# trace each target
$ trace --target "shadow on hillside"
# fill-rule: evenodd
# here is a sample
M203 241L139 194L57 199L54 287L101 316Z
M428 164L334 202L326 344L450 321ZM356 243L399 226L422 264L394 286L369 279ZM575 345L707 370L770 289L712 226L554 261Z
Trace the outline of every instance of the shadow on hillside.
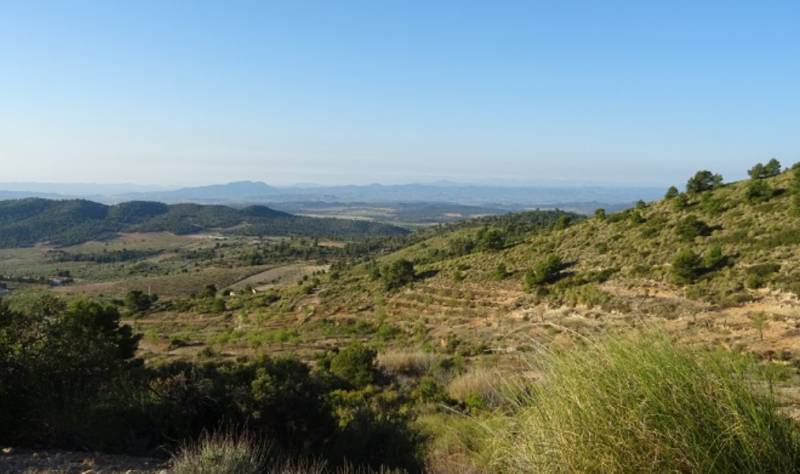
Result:
M578 261L576 259L571 261L563 261L560 267L559 267L557 275L554 278L552 282L554 283L561 280L574 276L577 274L575 271L570 271L570 269L577 265Z
M421 272L417 273L415 276L415 280L418 281L424 280L435 276L441 271L436 269L430 269L432 270L428 270Z

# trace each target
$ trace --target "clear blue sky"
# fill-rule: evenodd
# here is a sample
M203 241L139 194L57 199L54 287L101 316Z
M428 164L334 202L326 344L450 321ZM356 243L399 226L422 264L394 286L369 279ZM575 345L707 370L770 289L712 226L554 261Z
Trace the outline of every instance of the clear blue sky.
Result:
M135 1L1 2L0 7L0 181L84 181L190 184L255 179L277 184L296 182L343 183L430 181L443 178L474 182L578 183L658 185L681 182L697 168L710 168L730 178L742 177L749 164L775 156L787 164L800 160L800 2L590 1L583 2L305 1L265 2Z

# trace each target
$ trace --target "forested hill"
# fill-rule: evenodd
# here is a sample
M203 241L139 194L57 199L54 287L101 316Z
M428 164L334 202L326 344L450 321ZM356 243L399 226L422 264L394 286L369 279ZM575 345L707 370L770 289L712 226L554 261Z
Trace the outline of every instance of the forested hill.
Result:
M135 201L109 206L85 200L52 200L32 198L17 200L0 201L0 248L28 246L43 242L65 245L109 238L120 232L172 232L178 234L188 234L206 231L215 231L243 235L299 236L341 238L348 239L373 236L400 235L407 233L405 229L391 225L372 222L340 219L302 217L274 210L264 206L253 206L240 209L216 205L181 204L169 205L157 202Z

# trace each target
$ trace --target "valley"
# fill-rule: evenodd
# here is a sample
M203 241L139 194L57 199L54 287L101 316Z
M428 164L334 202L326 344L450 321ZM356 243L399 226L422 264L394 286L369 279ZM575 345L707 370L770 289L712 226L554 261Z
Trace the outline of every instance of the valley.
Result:
M532 211L483 217L420 229L411 234L346 239L320 236L242 235L226 232L179 234L164 232L123 232L103 240L64 245L42 242L30 247L0 249L0 273L9 291L5 298L11 308L34 308L49 294L68 301L89 298L118 309L122 322L140 336L136 356L154 370L170 371L185 364L212 367L256 363L264 358L297 360L325 374L333 359L349 350L372 350L371 385L353 385L371 393L367 397L397 396L405 420L430 439L420 455L431 472L483 472L494 464L491 443L474 429L482 423L496 423L510 408L506 385L533 383L547 370L536 366L543 353L581 351L603 338L656 333L691 351L719 351L751 357L765 374L781 415L800 420L800 275L795 272L800 256L800 214L795 210L800 172L790 170L762 179L715 185L685 193L669 190L667 198L614 213L598 210L591 218L562 211ZM441 431L454 423L458 432ZM692 179L707 180L700 172Z

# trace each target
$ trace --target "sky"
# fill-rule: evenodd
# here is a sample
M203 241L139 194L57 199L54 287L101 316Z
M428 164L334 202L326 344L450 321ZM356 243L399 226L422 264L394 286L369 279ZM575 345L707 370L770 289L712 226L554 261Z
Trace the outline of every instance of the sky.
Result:
M471 183L641 185L680 184L697 169L708 168L730 179L742 178L753 163L775 157L787 165L800 160L800 4L796 1L728 2L502 1L180 1L0 1L0 181L133 183L159 185L194 185L248 179L279 185L294 183L342 184L428 182L443 179Z

